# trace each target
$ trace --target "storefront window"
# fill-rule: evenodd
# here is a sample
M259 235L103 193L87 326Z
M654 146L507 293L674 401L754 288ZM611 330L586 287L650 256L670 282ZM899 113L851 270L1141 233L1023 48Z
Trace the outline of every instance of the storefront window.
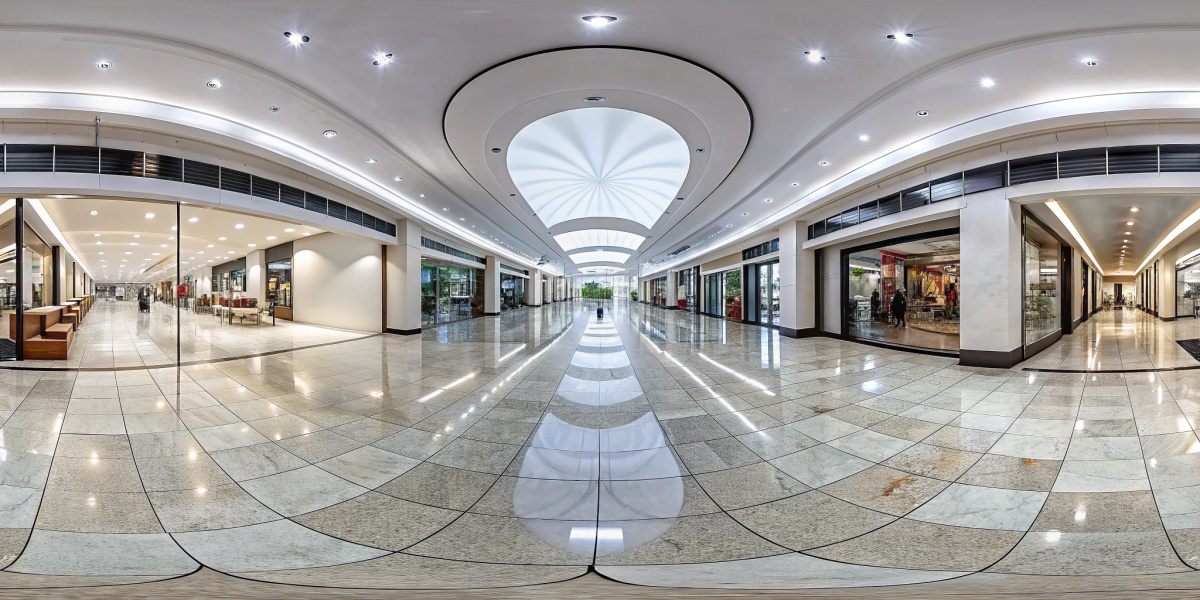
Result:
M500 277L501 281L501 290L502 310L509 310L517 308L524 305L526 280L518 276L501 273Z
M845 318L847 334L853 337L901 345L948 351L959 350L961 277L960 266L960 239L958 233L896 243L886 243L880 247L843 254L844 270L847 274Z
M24 225L25 260L25 276L26 280L23 301L26 307L34 308L48 305L46 278L52 267L51 249L34 231L31 227Z
M292 259L288 258L268 263L268 275L267 288L268 298L273 296L276 307L292 308Z
M724 309L724 315L728 320L739 321L744 319L742 307L743 307L741 273L740 269L726 271L721 274L723 279Z
M483 287L476 283L482 280L482 270L426 259L422 265L421 279L422 283L422 325L433 325L468 319L483 314Z
M694 276L694 269L687 269L676 274L677 280L677 305L680 310L694 311L696 299Z
M1196 317L1200 299L1200 256L1192 258L1176 266L1176 318L1191 317Z
M1024 275L1025 291L1024 308L1025 344L1029 345L1060 330L1059 256L1060 243L1043 229L1040 224L1026 216L1025 221L1024 260Z
M665 276L653 280L649 282L651 301L654 306L665 307L666 303L666 287L667 279Z

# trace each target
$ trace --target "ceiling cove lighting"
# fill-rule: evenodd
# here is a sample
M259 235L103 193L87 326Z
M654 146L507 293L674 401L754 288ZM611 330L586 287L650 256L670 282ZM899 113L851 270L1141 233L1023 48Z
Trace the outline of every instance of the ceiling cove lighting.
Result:
M1071 234L1080 245L1088 256L1097 267L1101 275L1105 275L1103 269L1099 267L1099 261L1096 260L1090 248L1071 220L1056 201L1050 201L1046 203L1048 208L1059 218Z
M1144 262L1138 267L1137 272L1142 271L1152 260L1156 256L1176 238L1200 220L1200 208L1191 214L1172 230L1147 256Z
M602 15L589 15L582 17L582 20L589 25L596 28L604 28L617 20L616 16Z

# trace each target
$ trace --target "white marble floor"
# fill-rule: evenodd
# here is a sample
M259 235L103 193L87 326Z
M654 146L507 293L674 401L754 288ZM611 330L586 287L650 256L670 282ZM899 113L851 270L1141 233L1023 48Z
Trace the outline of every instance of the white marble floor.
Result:
M1168 575L1176 584L1200 566L1200 371L1116 373L1048 373L959 367L952 360L821 338L789 340L768 329L620 302L597 322L593 304L575 301L450 324L411 337L373 336L310 349L176 368L49 372L0 370L0 584L33 587L146 582L207 568L265 582L349 588L439 589L518 586L568 580L594 570L618 582L678 588L802 589L921 584L960 577Z
M1072 333L1050 347L1021 364L1021 368L1103 371L1115 371L1137 369L1157 369L1200 366L1199 362L1180 346L1176 340L1200 339L1200 321L1189 317L1173 321L1163 321L1137 309L1103 311L1094 315Z

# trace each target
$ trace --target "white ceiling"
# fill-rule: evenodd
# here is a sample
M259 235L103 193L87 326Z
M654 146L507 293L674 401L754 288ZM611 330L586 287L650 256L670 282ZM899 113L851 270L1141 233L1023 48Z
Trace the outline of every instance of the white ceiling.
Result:
M946 2L942 0L758 0L751 2L704 0L609 0L603 7L572 0L412 0L404 2L333 2L272 0L197 4L187 0L6 0L0 42L0 91L66 92L148 100L226 119L308 148L426 210L436 225L537 257L559 251L480 184L454 156L443 129L443 114L457 89L500 62L550 49L597 45L647 49L697 63L730 82L753 112L753 133L736 167L639 253L638 260L659 259L684 243L703 249L741 232L769 224L772 214L820 203L824 186L893 151L951 127L1010 110L1063 99L1136 92L1200 90L1200 70L1194 69L1194 48L1200 46L1200 4L1191 0L1131 3L1126 0L1012 0L1004 2ZM600 11L619 18L603 30L587 26L579 17ZM298 48L287 45L284 30L311 35L311 42ZM376 51L393 52L395 61L381 68L370 64ZM915 34L907 45L885 39L896 30ZM816 50L827 58L810 63L803 52ZM219 90L204 87L214 77L223 81ZM101 71L94 64L109 59L113 68ZM320 137L325 129L337 129L336 139ZM8 105L2 114L10 118L20 110ZM984 77L996 81L992 88L978 85ZM706 242L727 223L735 226Z
M1057 201L1091 249L1100 266L1106 274L1123 276L1132 274L1167 233L1186 217L1200 208L1200 195L1092 195L1061 198ZM1125 253L1122 265L1122 250ZM1134 213L1131 208L1140 209Z
M98 282L154 282L174 278L175 272L177 234L174 204L95 198L39 199L75 254ZM264 249L303 237L323 233L321 229L215 209L205 209L184 205L180 211L183 235L178 240L184 274L205 266L213 266L245 256L252 251Z

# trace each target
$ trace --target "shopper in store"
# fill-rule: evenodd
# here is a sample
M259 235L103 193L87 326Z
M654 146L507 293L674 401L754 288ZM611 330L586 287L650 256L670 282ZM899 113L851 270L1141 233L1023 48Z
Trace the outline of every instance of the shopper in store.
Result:
M880 319L880 314L882 306L882 299L878 290L874 290L870 298L870 302L871 318L872 322L878 322Z
M899 289L894 294L891 302L890 309L895 321L895 327L906 327L905 312L906 314L907 302L905 296Z

